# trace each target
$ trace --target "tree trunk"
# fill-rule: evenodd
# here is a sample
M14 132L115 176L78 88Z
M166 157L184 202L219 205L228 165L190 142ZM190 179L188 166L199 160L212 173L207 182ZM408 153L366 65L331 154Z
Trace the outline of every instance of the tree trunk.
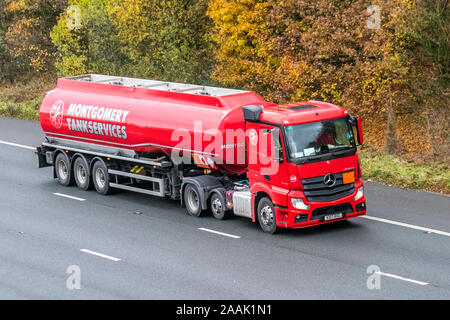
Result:
M396 123L396 117L393 106L391 90L389 90L389 102L387 110L387 121L386 130L385 143L386 149L389 154L394 154L398 152L398 143Z

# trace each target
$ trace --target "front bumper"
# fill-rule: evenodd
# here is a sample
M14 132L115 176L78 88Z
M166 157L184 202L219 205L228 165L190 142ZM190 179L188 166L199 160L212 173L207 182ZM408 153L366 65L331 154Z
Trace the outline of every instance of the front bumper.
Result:
M287 228L302 228L345 220L366 214L366 204L365 195L356 201L354 201L354 196L356 195L358 188L363 185L362 181L357 181L355 184L355 191L350 195L333 201L321 202L304 202L309 205L309 210L302 210L292 207L290 199L288 201L288 207L283 207L277 206L275 209L278 227ZM342 218L325 221L324 216L335 212L339 212L343 214ZM288 198L305 198L302 191L291 191Z

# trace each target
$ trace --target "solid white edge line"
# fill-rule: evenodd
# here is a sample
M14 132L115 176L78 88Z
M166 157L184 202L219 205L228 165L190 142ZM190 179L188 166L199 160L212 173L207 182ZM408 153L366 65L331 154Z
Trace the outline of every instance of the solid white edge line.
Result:
M53 193L53 195L62 197L71 199L81 201L86 201L86 199L76 197L64 194L58 193Z
M7 145L21 148L26 149L32 150L34 151L37 149L34 147L28 146L20 144L18 144L10 142L0 140L0 144L4 144Z
M377 271L375 273L389 277L394 278L396 279L405 281L417 284L424 286L429 284L429 283L416 280L410 279L395 275L387 273Z
M237 239L241 238L239 237L241 236L232 235L230 234L217 231L205 228L197 228L200 230L216 234L232 238Z
M450 232L447 232L419 226L409 224L400 222L372 216L364 215L359 217L367 219L386 223L400 226L418 230L442 235L450 237Z
M121 260L121 259L110 256L96 252L86 249L82 249L79 251L86 253L97 256L107 259L117 262Z

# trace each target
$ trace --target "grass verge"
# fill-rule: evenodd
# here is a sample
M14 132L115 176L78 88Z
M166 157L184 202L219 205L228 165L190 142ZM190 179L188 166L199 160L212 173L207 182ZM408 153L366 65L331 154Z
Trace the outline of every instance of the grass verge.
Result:
M17 118L19 119L35 121L39 120L39 107L47 91L54 87L54 83L51 81L33 81L26 84L6 85L0 86L0 116Z
M39 108L41 101L42 103L43 96L37 98L26 101L20 102L13 102L9 100L2 100L0 97L0 115L6 117L11 117L26 120L31 120L35 121L39 120Z
M417 189L421 189L441 193L450 194L450 168L448 163L437 163L421 164L410 162L394 156L368 148L363 148L359 153L362 167L363 179L402 188Z

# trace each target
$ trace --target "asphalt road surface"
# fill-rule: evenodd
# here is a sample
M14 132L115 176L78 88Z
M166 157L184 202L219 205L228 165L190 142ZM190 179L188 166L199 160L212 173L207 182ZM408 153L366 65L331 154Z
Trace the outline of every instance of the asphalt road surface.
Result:
M52 177L52 168L37 169L37 158L31 149L44 141L39 123L0 118L0 299L450 299L450 197L421 191L403 190L371 183L366 183L367 216L313 228L287 231L277 235L264 234L257 225L246 219L236 217L222 222L210 217L198 218L187 216L177 201L121 191L109 196L58 185Z

